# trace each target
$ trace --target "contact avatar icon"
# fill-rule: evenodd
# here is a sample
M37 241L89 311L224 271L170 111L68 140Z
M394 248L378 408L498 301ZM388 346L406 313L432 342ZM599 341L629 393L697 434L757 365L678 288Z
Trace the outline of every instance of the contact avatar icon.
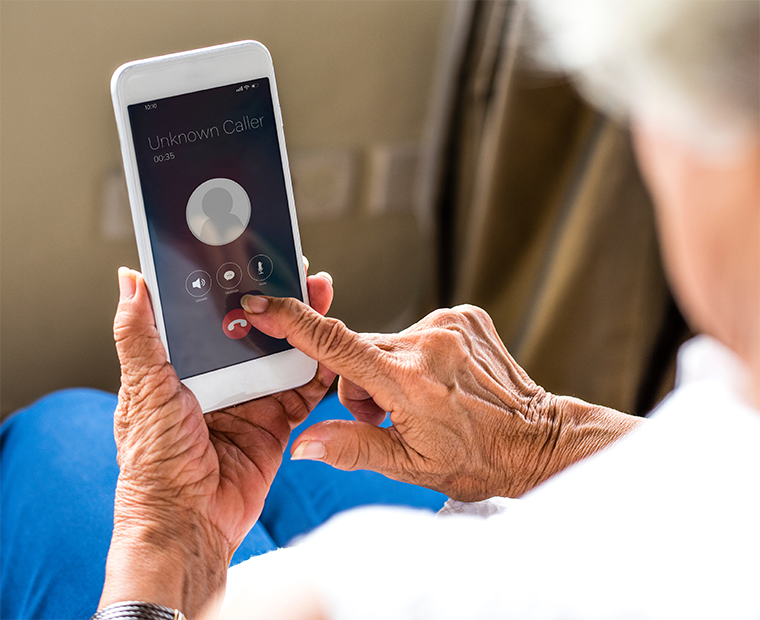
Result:
M187 224L194 236L207 245L218 246L225 245L237 239L245 230L250 220L251 211L250 200L244 188L231 179L215 178L204 182L194 190L188 201L186 212Z

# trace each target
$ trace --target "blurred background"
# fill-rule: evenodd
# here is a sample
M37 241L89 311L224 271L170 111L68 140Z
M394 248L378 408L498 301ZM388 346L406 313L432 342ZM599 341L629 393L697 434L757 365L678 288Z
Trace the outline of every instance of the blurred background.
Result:
M626 130L584 105L564 78L539 71L528 59L532 36L519 3L507 0L172 0L0 0L0 407L3 416L53 390L77 385L117 391L119 371L110 328L117 300L116 270L121 264L139 269L109 92L110 74L125 61L243 39L258 39L269 48L275 64L303 244L313 272L326 269L334 276L336 297L331 313L358 331L397 331L437 306L468 302L486 307L515 358L545 387L637 413L645 412L669 386L672 356L685 331L661 274L648 196L635 169Z

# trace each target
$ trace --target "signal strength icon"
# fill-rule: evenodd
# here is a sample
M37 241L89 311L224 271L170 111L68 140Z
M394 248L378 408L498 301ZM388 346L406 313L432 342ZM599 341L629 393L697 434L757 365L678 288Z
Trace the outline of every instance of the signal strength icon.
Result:
M238 88L237 88L235 92L242 92L243 90L243 86L242 86Z

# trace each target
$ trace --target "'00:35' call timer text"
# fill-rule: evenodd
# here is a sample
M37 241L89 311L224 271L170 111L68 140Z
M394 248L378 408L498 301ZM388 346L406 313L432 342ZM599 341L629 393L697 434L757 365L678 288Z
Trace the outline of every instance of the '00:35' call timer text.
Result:
M153 156L154 163L160 163L165 161L169 161L175 159L175 153L171 152L161 154Z

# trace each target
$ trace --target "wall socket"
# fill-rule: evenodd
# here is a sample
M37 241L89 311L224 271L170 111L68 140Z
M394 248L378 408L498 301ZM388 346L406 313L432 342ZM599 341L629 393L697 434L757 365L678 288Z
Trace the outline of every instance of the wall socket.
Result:
M373 149L371 157L371 176L369 198L369 209L371 213L377 215L391 213L415 213L419 190L418 175L420 156L420 147L416 144L404 143L385 146Z
M297 151L289 158L297 212L300 221L309 221L340 218L349 213L355 200L358 164L359 156L354 149L317 149L309 151Z

